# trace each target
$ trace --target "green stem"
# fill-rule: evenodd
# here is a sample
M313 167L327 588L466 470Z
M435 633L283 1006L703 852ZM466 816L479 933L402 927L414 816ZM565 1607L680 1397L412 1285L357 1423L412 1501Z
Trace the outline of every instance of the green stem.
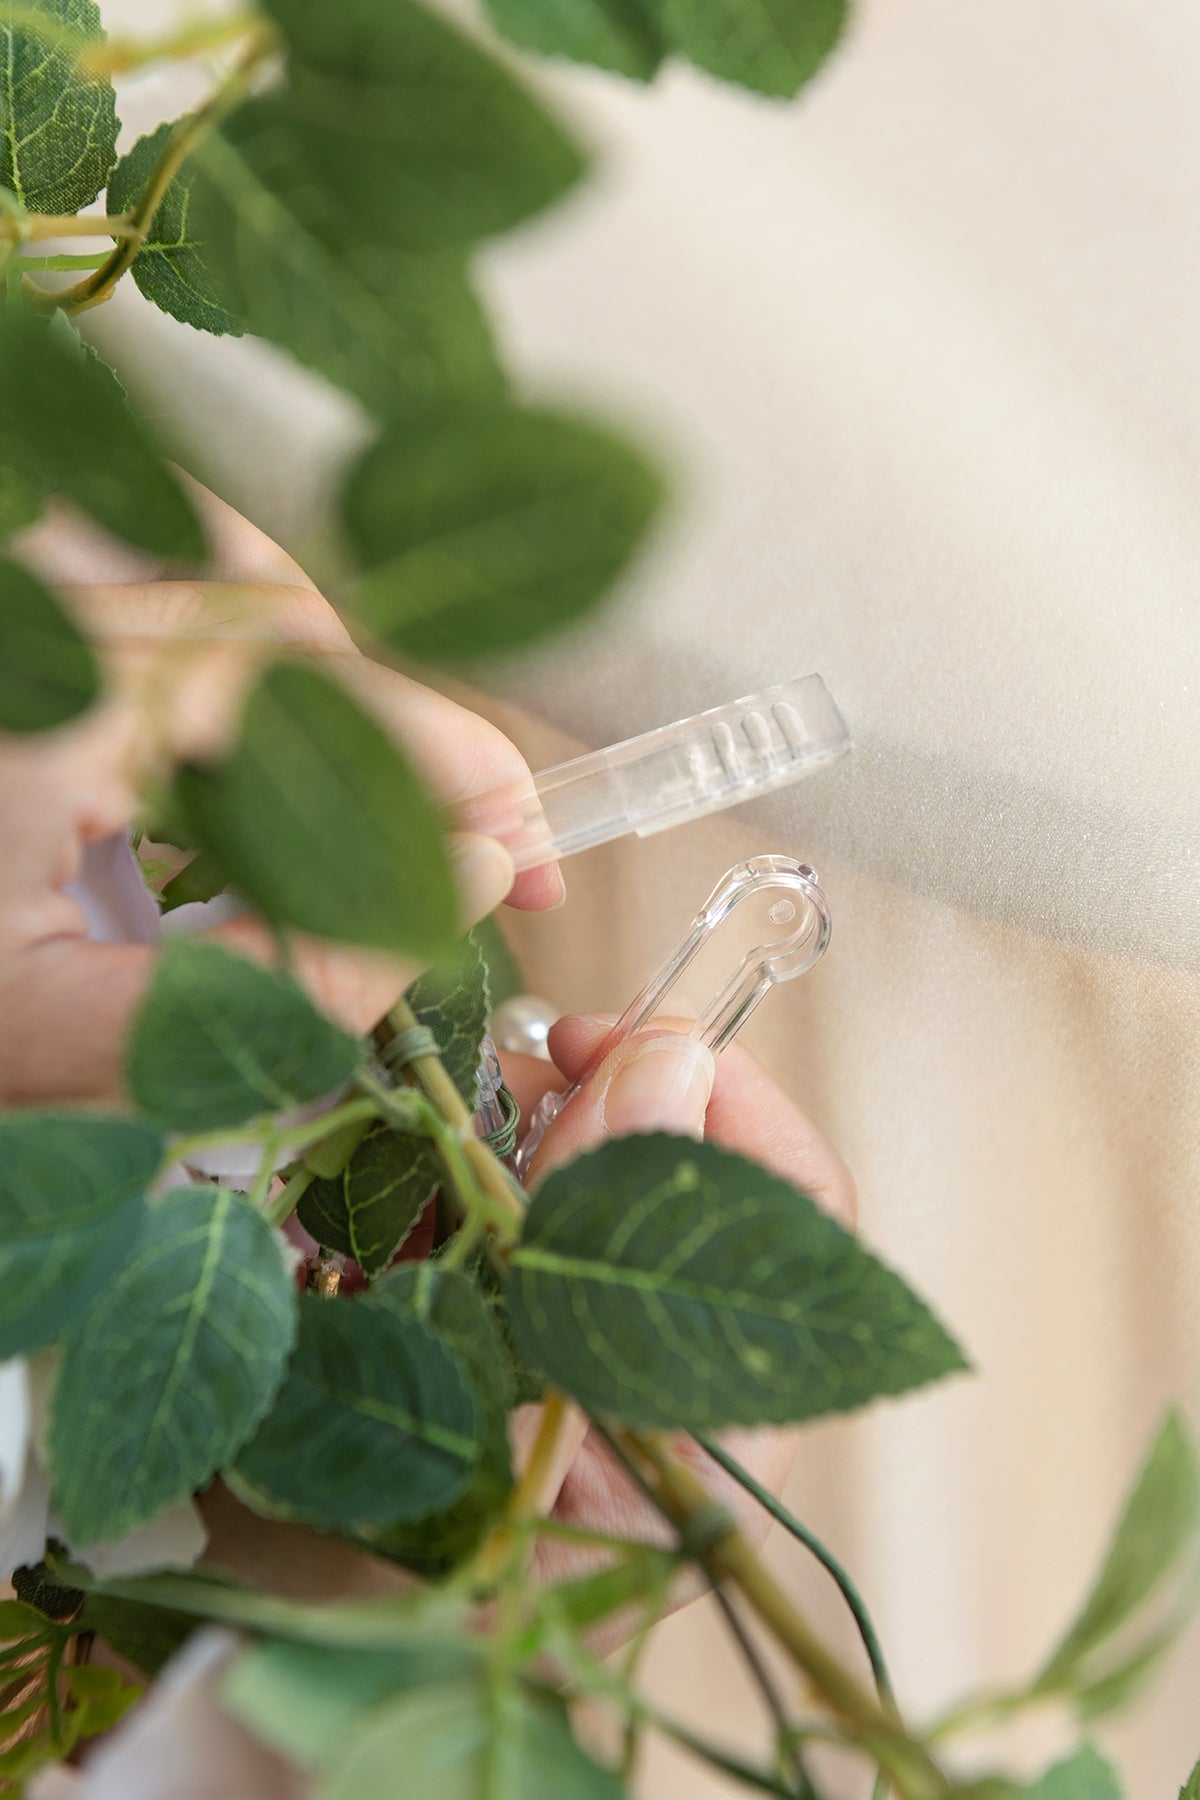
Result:
M271 1184L275 1176L275 1161L281 1146L274 1134L267 1133L261 1140L261 1163L248 1194L249 1203L259 1210L263 1209L269 1196Z
M42 297L42 306L62 308L72 315L108 300L116 284L133 263L153 223L154 216L175 176L216 126L247 91L254 73L271 49L273 40L262 30L252 40L230 74L196 112L181 119L168 138L128 219L131 230L90 277L63 292Z
M309 1169L299 1168L289 1177L278 1195L269 1200L264 1209L264 1214L272 1225L282 1229L292 1215L300 1199L316 1177Z
M21 256L16 259L15 268L20 273L54 272L96 269L106 260L108 252L99 252L91 255L60 254L36 256Z
M312 1120L275 1130L270 1135L276 1149L304 1149L351 1121L376 1117L380 1109L374 1102L363 1097L357 1097ZM198 1151L242 1144L255 1145L262 1143L268 1134L268 1128L261 1124L194 1134L175 1139L167 1147L161 1173L176 1163L189 1161Z
M909 1736L891 1707L884 1708L828 1650L774 1580L742 1533L731 1525L717 1535L708 1547L694 1555L714 1580L729 1580L740 1590L756 1615L809 1679L833 1715L888 1774L904 1800L939 1800L949 1793L947 1779L922 1745ZM702 1481L655 1436L623 1430L616 1439L630 1458L650 1471L648 1482L660 1507L680 1531L685 1543L703 1519L711 1518L713 1501Z
M507 1221L499 1235L502 1240L515 1241L524 1218L525 1202L523 1191L486 1144L475 1135L472 1114L436 1054L415 1057L406 1073L407 1078L424 1094L444 1122L453 1128L463 1156L471 1169L476 1189L488 1198L496 1216ZM390 1020L398 1031L414 1028L420 1023L407 1001L402 998L391 1011Z
M926 1741L931 1744L938 1743L971 1727L999 1724L1020 1711L1060 1697L1049 1691L1039 1693L1028 1688L1014 1693L998 1691L980 1694L961 1704L939 1719L925 1733Z
M861 1595L845 1569L817 1536L798 1519L715 1440L703 1433L693 1432L694 1441L729 1475L817 1559L836 1583L854 1619L872 1670L880 1697L894 1705L894 1692L876 1631Z
M192 22L160 38L142 39L114 36L87 49L81 58L81 64L87 72L98 75L116 75L139 69L154 61L186 59L201 54L209 54L245 36L261 24L260 15L246 11L223 17Z

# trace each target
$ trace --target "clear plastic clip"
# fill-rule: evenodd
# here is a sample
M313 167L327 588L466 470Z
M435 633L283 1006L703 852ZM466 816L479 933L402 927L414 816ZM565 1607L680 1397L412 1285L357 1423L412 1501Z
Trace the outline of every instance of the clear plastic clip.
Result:
M771 987L802 975L822 957L831 936L831 914L813 868L781 855L764 855L736 864L720 881L678 945L616 1023L578 1079L564 1091L547 1093L531 1115L529 1129L518 1151L518 1172L524 1176L548 1125L559 1116L595 1070L619 1043L650 1025L664 1010L664 1002L686 971L703 962L706 983L711 961L715 987L688 1034L717 1054L729 1043Z

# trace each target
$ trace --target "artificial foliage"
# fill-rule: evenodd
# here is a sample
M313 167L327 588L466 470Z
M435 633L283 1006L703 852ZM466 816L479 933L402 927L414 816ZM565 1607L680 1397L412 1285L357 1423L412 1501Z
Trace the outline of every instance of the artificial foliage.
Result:
M155 835L180 852L163 909L233 886L274 930L275 967L181 936L161 952L127 1045L124 1110L17 1109L0 1116L0 1359L37 1366L47 1417L38 1442L56 1533L0 1606L0 1789L18 1794L33 1773L120 1722L140 1683L85 1659L99 1640L149 1683L203 1624L222 1621L240 1635L219 1704L310 1775L318 1800L610 1800L633 1791L642 1737L662 1731L748 1790L806 1800L838 1800L811 1747L833 1741L899 1800L1121 1800L1120 1776L1088 1734L1149 1677L1183 1621L1200 1508L1195 1451L1177 1413L1160 1423L1090 1595L1027 1682L958 1700L939 1720L910 1718L864 1601L836 1560L709 1433L839 1414L965 1371L968 1356L904 1277L783 1181L732 1152L659 1134L610 1143L553 1172L530 1200L470 1125L489 1009L518 979L493 926L462 937L442 816L416 767L333 671L280 653L260 669L225 753L185 763L147 756L143 798ZM262 338L360 403L364 445L338 476L346 617L366 648L452 665L514 650L589 614L635 556L658 514L664 485L651 457L611 428L513 383L471 276L476 250L580 189L589 156L522 71L520 55L581 61L641 83L676 61L777 100L793 98L843 39L845 0L489 0L467 21L408 0L266 0L218 17L169 19L160 38L106 38L92 0L0 0L0 548L59 495L126 544L202 576L208 551L187 487L80 328L124 279L186 328ZM412 1573L411 1586L388 1601L290 1599L210 1570L105 1575L106 1553L219 1480L254 1514L308 1526ZM636 1650L688 1573L715 1588L773 1721L756 1756L655 1709L638 1689ZM106 699L102 664L68 604L9 556L0 556L0 731L61 733ZM865 1653L853 1667L826 1646L710 1491L719 1466L820 1558L852 1608ZM290 972L297 933L416 959L427 969L377 1032L359 1039L328 1019ZM536 1492L574 1407L645 1504L644 1522L607 1534L542 1513ZM966 1774L959 1739L1051 1701L1073 1726L1077 1746L1038 1777ZM213 74L206 99L117 153L120 80L165 61L192 58ZM615 1761L580 1741L572 1708L583 1697L617 1720L625 1750ZM541 1579L534 1553L557 1538L586 1552L580 1573ZM538 1398L532 1458L514 1469L509 1415ZM781 1700L751 1633L766 1633L798 1674ZM207 1179L205 1159L243 1149L250 1174ZM319 1245L306 1291L296 1271L296 1224ZM420 1026L439 1046L402 1061L388 1046ZM615 1662L599 1655L614 1623L632 1648ZM101 236L100 253L45 247Z

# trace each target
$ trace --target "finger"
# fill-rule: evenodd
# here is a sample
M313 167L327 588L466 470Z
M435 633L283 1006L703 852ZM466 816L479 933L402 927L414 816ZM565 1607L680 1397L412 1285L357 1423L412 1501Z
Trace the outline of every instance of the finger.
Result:
M764 1166L807 1193L844 1224L853 1228L858 1214L854 1179L839 1153L802 1109L783 1091L751 1053L735 1042L720 1055L705 1121L707 1138ZM574 1015L559 1020L550 1030L547 1043L554 1061L568 1082L577 1079L601 1051L615 1021L607 1015Z
M535 1185L548 1171L609 1138L659 1131L694 1137L701 1137L714 1074L713 1056L698 1040L670 1030L641 1033L615 1047L588 1078L585 1085L546 1132L530 1166L530 1179Z

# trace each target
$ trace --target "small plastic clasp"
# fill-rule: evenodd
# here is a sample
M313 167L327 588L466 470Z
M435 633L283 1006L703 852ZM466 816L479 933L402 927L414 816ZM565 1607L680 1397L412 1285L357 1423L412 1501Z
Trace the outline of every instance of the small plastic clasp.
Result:
M750 942L730 968L727 960L718 965L728 969L687 1033L718 1054L733 1038L771 987L806 973L825 952L831 933L831 914L813 868L781 855L762 855L735 865L720 881L678 945L622 1015L578 1079L562 1093L548 1093L531 1116L529 1129L518 1151L518 1172L524 1175L548 1125L563 1111L594 1071L619 1043L648 1026L663 1010L666 997L703 952L717 952L736 928L725 923L736 919L738 942Z

